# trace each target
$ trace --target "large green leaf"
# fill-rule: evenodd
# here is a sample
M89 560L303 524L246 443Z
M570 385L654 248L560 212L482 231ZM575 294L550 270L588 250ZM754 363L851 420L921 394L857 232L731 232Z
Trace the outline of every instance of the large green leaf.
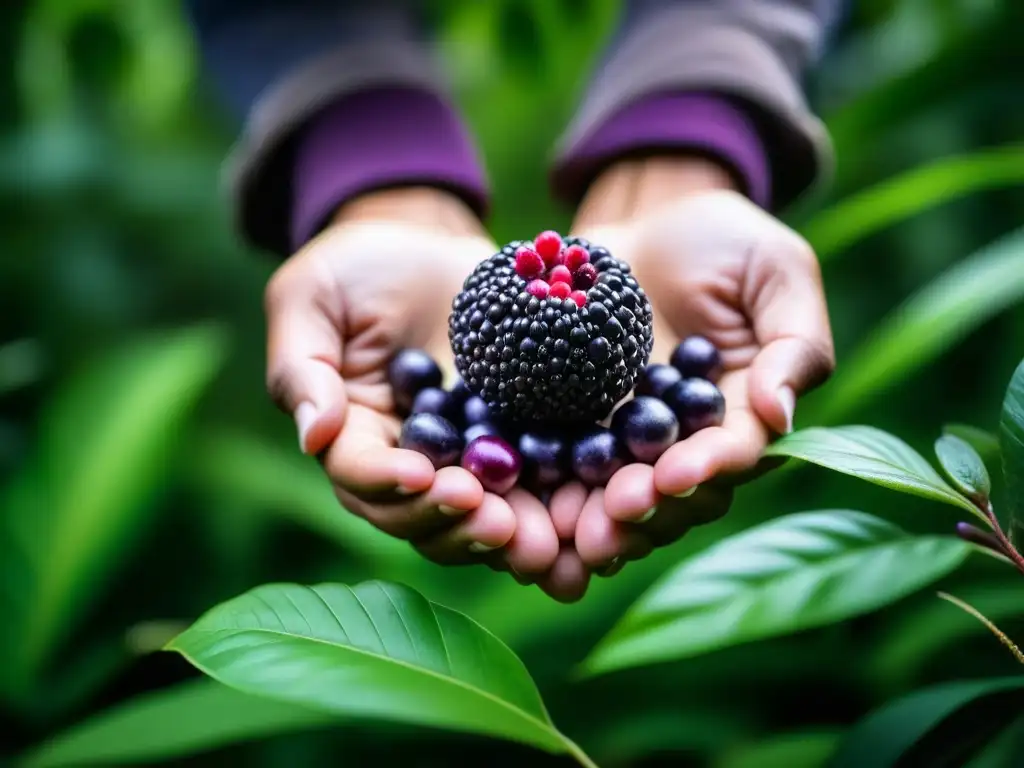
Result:
M991 491L991 484L987 469L982 459L969 443L954 435L944 434L937 439L935 445L936 455L944 471L957 490L970 498L978 500L987 499Z
M898 765L957 766L983 745L983 740L1020 715L1024 702L1024 676L986 680L955 682L918 691L870 715L850 731L828 764L829 768L885 768ZM952 722L962 718L970 724L966 727L953 727Z
M999 437L991 432L968 424L952 423L943 426L943 433L953 435L963 440L973 447L986 463L999 458L1000 454Z
M1011 519L1011 541L1018 547L1024 539L1024 362L1020 363L1012 376L1006 391L1003 403L1000 422L1000 445L1003 464L1003 472L1008 494Z
M981 190L1018 184L1024 181L1024 146L1013 145L982 151L964 156L943 158L858 192L819 214L800 229L823 262L838 254L845 248L888 226L898 223L929 209Z
M499 639L464 615L432 602L408 587L373 580L351 587L337 583L309 587L292 584L264 585L214 608L168 645L204 672L237 689L340 714L383 719L506 738L558 753L569 753L586 763L578 747L557 731L525 666Z
M406 543L385 535L341 506L321 468L297 449L286 451L255 436L221 431L205 433L192 454L189 469L192 480L214 500L225 497L245 503L255 511L272 511L336 542L353 554L371 564L381 576L398 579L422 570L425 561Z
M899 438L873 427L856 425L837 427L814 427L791 433L767 448L766 455L797 458L895 490L959 507L985 519L973 504L950 487L925 459Z
M1018 230L960 261L892 311L843 363L830 383L804 407L804 416L812 423L836 423L853 410L866 404L965 338L981 324L1024 298L1024 230Z
M146 694L114 706L54 736L18 761L19 768L54 768L64 766L128 764L136 765L188 755L232 744L328 725L339 718L329 713L267 698L249 695L211 680L203 679Z
M146 525L150 499L168 475L170 458L182 435L192 407L218 370L226 346L221 330L212 326L202 326L162 336L151 337L97 360L91 368L69 382L44 416L35 455L3 493L0 527L0 610L5 628L0 634L0 649L8 674L0 676L0 693L16 697L25 695L53 650L88 607L136 534Z
M888 522L857 511L831 510L793 514L767 522L718 543L681 564L644 594L583 662L584 672L592 675L617 669L691 657L731 646L830 624L890 604L955 569L974 547L953 537L911 536Z

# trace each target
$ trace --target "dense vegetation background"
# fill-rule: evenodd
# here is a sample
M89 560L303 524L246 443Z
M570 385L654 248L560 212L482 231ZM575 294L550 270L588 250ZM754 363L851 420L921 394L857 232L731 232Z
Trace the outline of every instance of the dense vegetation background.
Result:
M584 602L565 607L486 570L440 570L340 512L316 465L298 455L292 425L269 405L263 390L262 288L275 263L241 248L231 234L217 174L235 128L201 86L190 35L176 4L152 0L35 0L0 4L0 735L0 758L17 755L143 692L168 690L197 675L179 656L152 652L208 607L263 582L398 580L477 619L526 661L560 726L604 765L818 766L842 732L875 707L922 686L961 677L1014 674L1019 668L986 631L926 589L878 612L834 626L569 685L569 672L630 603L671 564L735 532L783 514L818 508L860 509L894 521L910 531L949 532L958 518L953 510L808 467L777 474L741 491L728 518L592 587ZM1005 384L1024 352L1024 234L1018 231L1024 209L1024 68L1016 64L1024 12L1015 0L862 0L807 86L835 139L839 170L829 190L786 216L815 244L823 262L839 359L836 379L798 409L797 425L867 423L887 428L926 453L943 422L994 427ZM439 13L467 112L480 136L497 193L493 229L499 242L569 219L544 197L544 157L571 107L563 94L576 91L613 23L616 4L594 0L441 4ZM358 724L275 735L237 746L215 727L234 711L203 698L162 719L144 716L94 737L93 751L192 730L191 743L208 751L178 764L269 766L363 764L392 757L419 766L549 760L518 746L415 729ZM1011 635L1024 637L1019 576L978 557L939 584L981 607ZM987 765L1011 765L1005 743ZM521 120L528 111L551 119Z

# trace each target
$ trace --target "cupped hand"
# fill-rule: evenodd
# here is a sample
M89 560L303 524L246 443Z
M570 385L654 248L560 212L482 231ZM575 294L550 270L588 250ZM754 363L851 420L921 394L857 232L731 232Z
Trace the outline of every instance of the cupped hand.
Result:
M613 575L627 562L677 540L692 527L718 519L728 510L736 485L752 477L764 449L773 436L791 431L796 398L824 381L833 370L834 356L830 326L818 262L810 246L796 233L732 189L732 181L720 168L703 159L655 159L628 162L611 169L593 186L577 217L575 233L610 249L613 254L631 264L635 277L650 297L655 317L655 343L651 361L665 363L678 341L694 333L708 337L721 351L725 370L718 384L727 402L723 425L704 429L672 446L653 466L629 464L614 475L603 490L593 491L564 517L575 515L575 545L585 565L603 575Z
M535 497L517 489L502 497L485 492L478 480L461 466L436 469L424 455L397 447L401 427L387 378L388 363L398 350L409 347L426 349L441 365L452 360L447 337L447 320L453 298L474 266L496 250L474 215L457 198L434 189L406 189L371 193L343 207L326 229L282 265L268 284L265 301L268 328L268 389L276 403L296 420L301 450L319 458L342 504L383 532L410 542L425 557L441 564L485 563L517 573L520 579L550 578L560 545L546 509Z

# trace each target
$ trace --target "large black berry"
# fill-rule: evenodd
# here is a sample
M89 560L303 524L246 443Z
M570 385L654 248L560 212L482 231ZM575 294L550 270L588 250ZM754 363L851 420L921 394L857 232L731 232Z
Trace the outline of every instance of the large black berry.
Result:
M636 395L647 395L660 398L668 388L680 381L682 376L677 369L669 365L655 363L647 366L639 378L635 390Z
M449 336L457 370L469 391L485 400L492 419L529 426L542 423L554 426L589 425L606 418L616 403L631 392L650 355L653 339L651 302L626 265L601 248L579 238L564 238L561 246L577 265L592 264L597 280L585 291L571 291L569 268L561 264L549 232L542 239L543 259L533 249L535 244L514 241L478 265L464 282L462 291L454 298L449 319ZM546 271L538 275L538 260ZM589 262L581 262L585 251Z
M684 378L700 378L715 382L720 376L722 372L722 362L720 352L712 342L703 336L690 336L679 343L670 358L671 365L677 369Z
M522 480L524 486L533 489L554 488L564 483L570 474L570 443L555 434L526 432L519 438L518 449L523 461Z
M442 382L442 372L438 365L425 351L418 349L403 349L396 354L390 362L388 370L388 379L393 391L395 403L401 413L409 413L416 395L422 390L431 387L440 387Z
M643 463L654 464L661 455L676 442L679 432L678 420L672 410L661 400L648 396L640 396L626 402L616 410L612 420L612 430L636 460Z
M572 467L576 476L587 485L598 487L604 486L615 472L625 464L624 450L615 434L610 430L596 425L579 436L573 444L572 453Z
M522 465L521 458L513 446L500 437L485 435L475 439L467 445L460 464L477 478L485 490L501 495L512 489L518 479Z
M674 385L664 393L663 400L672 410L679 421L681 438L685 438L705 428L722 424L725 412L725 400L721 391L710 381L698 378L686 378Z
M419 452L427 457L436 469L457 464L463 448L463 438L453 424L443 417L429 413L419 413L411 416L404 421L399 440L399 447Z

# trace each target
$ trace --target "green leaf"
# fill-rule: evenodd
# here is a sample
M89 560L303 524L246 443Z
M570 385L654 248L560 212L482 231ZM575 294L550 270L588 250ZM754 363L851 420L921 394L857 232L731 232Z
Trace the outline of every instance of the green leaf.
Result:
M885 768L898 765L959 765L982 745L976 737L992 735L1018 715L1024 703L1024 676L985 680L955 682L918 691L873 713L852 728L828 764L828 768ZM973 727L967 728L953 727L953 723L962 718L968 719Z
M376 573L385 574L390 578L408 577L421 570L425 562L407 543L387 536L341 506L322 470L315 461L295 450L286 451L255 436L219 431L205 434L192 454L189 469L190 477L203 492L215 498L226 497L245 504L255 512L271 511L330 539L374 567Z
M961 341L983 323L1024 298L1024 228L968 256L910 297L888 315L845 361L825 390L804 406L804 415L811 423L837 423L848 413L881 395L915 371Z
M1024 538L1024 360L1015 370L1008 385L1002 406L999 436L1003 465L1003 471L1009 499L1009 509L1012 522L1010 526L1011 540L1016 547Z
M45 414L35 455L0 498L0 612L5 617L0 647L9 674L0 676L0 694L18 698L26 696L54 649L90 605L133 540L149 521L150 501L168 476L169 464L193 406L213 378L224 356L226 339L215 326L201 326L163 336L151 337L99 359L91 368L70 381Z
M943 433L953 435L963 440L972 446L985 462L997 459L1000 455L999 436L990 432L967 424L952 423L943 426Z
M337 716L297 705L246 694L208 679L199 679L136 697L97 714L52 737L18 761L19 768L55 768L66 766L126 764L136 765L185 756L241 742L324 726L337 721Z
M259 587L212 609L168 645L206 673L234 688L344 715L369 717L500 737L529 744L554 753L570 753L581 760L579 748L557 731L525 666L499 639L464 615L430 601L408 587L373 580L351 587L339 584L315 585L275 584Z
M791 433L767 448L765 455L797 458L895 490L952 505L968 511L980 518L986 520L973 504L950 487L924 458L899 438L873 427L856 425L837 427L814 427Z
M776 519L722 541L682 563L643 595L583 663L584 672L591 675L623 668L687 658L732 646L822 626L878 609L905 596L954 570L974 547L953 537L912 536L886 521L854 510L800 512Z
M1024 181L1024 145L1015 144L956 157L948 157L914 169L862 190L817 215L801 229L822 262L840 254L842 250L885 228L930 209L982 190L1015 185Z
M727 751L723 756L713 764L713 768L819 768L835 749L840 737L839 732L829 731L810 731L780 734L756 743L740 746Z
M983 500L987 499L991 491L990 479L984 462L970 444L954 435L946 434L936 440L935 447L936 455L945 473L957 490L969 497Z

